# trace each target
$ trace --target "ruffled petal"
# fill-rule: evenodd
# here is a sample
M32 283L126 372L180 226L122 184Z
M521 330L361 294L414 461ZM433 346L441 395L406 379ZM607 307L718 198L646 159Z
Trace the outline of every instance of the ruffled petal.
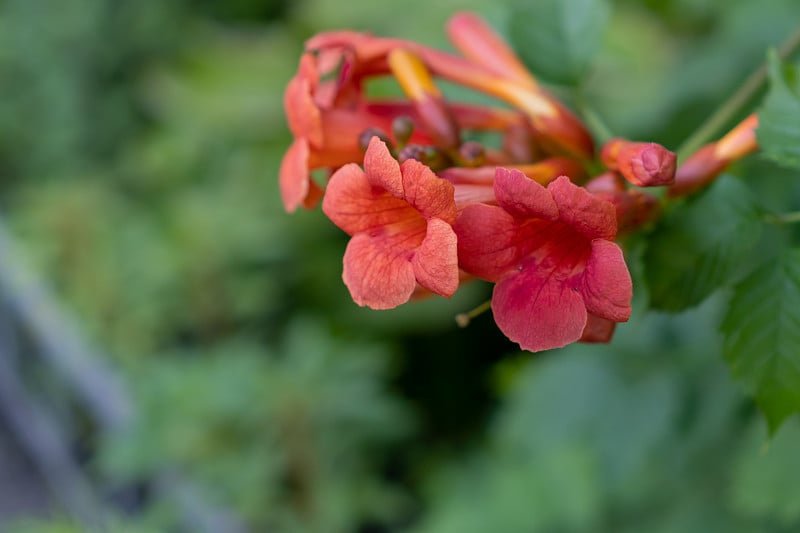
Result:
M319 50L316 54L319 81L314 91L314 100L321 109L329 109L335 107L349 108L358 106L361 94L361 85L354 82L352 74L355 66L355 56L352 50L344 48Z
M358 233L351 239L344 254L342 278L356 304L376 309L391 309L408 301L414 291L416 284L414 269L410 261L411 252L407 248L397 246L393 239L383 238L374 238L364 233Z
M403 182L399 162L394 159L385 143L376 136L372 136L364 157L364 169L366 173L367 179L371 185L382 188L387 191L395 197L400 199L404 197Z
M494 189L498 204L511 214L521 218L539 218L547 220L556 220L559 214L559 210L548 189L529 178L519 170L514 170L498 167L495 173Z
M575 185L565 176L561 176L547 186L559 209L559 219L590 238L613 239L617 229L615 209L613 205L587 191L583 188Z
M457 241L456 234L448 223L439 219L435 218L428 221L425 238L416 252L412 260L412 264L416 279L419 284L433 292L446 297L452 296L458 287L459 281L459 274L457 254Z
M324 196L322 208L324 213L340 228L351 235L361 232L384 233L386 226L393 224L424 227L424 219L410 206L405 202L380 189L372 187L360 167L353 162L342 167L334 173L329 182Z
M511 340L518 343L521 348L532 352L561 347L576 341L581 337L587 322L587 312L581 296L571 285L563 280L559 280L548 271L536 268L535 264L528 264L519 272L515 272L500 280L494 288L492 306L495 321L502 332Z
M600 239L591 242L591 252L584 271L581 293L588 311L601 317L618 322L627 321L631 314L632 283L630 275L624 260L622 250L615 243Z
M459 263L466 272L489 281L496 281L518 262L518 252L516 241L518 226L513 217L500 207L480 204L475 204L465 207L453 226L457 237Z
M305 42L305 50L314 51L329 48L343 47L352 50L358 62L366 62L381 58L387 55L393 49L405 43L397 39L383 38L360 32L345 30L341 31L331 31L318 33Z
M296 138L285 154L280 165L279 176L279 187L285 210L290 213L295 211L299 206L303 204L309 194L311 183L308 166L309 150L307 141L302 138Z
M305 53L301 57L297 74L288 83L284 96L284 105L289 127L295 137L302 137L308 139L311 144L316 147L323 145L323 135L320 110L314 101L312 94L313 86L316 82L317 74L313 54Z
M426 219L439 218L451 225L455 221L457 214L454 198L454 186L449 182L439 177L428 167L417 160L410 159L401 164L403 192L405 200L422 214Z

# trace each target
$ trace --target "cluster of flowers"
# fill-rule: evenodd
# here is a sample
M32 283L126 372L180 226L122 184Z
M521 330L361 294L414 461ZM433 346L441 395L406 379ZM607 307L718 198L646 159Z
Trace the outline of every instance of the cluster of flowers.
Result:
M343 280L357 304L377 309L393 308L422 293L452 297L460 283L476 278L495 283L491 306L497 326L523 349L535 351L558 347L577 341L608 342L617 323L629 320L633 285L616 237L640 228L658 216L659 199L639 188L666 185L668 195L679 196L698 190L715 177L728 163L754 150L756 118L751 116L721 140L703 147L676 169L676 155L659 145L613 138L596 151L594 140L581 121L537 82L505 42L473 13L458 13L448 22L447 33L460 55L448 54L414 42L345 31L318 34L308 41L297 72L285 91L285 109L294 140L280 166L280 188L286 211L314 207L322 197L323 213L352 237L343 256ZM438 78L487 94L506 105L488 106L446 101L436 83ZM368 96L367 81L380 76L395 77L406 98L377 100ZM488 132L503 140L489 147L465 137ZM326 185L312 178L325 172Z

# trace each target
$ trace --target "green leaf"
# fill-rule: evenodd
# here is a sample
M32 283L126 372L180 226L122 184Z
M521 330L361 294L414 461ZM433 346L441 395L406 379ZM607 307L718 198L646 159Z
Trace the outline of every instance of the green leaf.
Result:
M517 1L512 5L509 26L509 38L513 46L523 61L534 74L552 82L575 85L579 82L598 49L610 15L609 3L605 0L541 0L536 2Z
M800 84L794 67L782 64L775 50L770 50L768 57L768 68L770 84L770 89L766 97L762 108L759 112L759 124L756 133L759 144L766 157L782 165L800 169L800 91Z
M670 311L679 311L698 304L717 289L732 280L758 238L761 228L751 192L744 184L732 177L723 175L705 192L683 205L678 206L668 213L650 238L648 248L645 254L645 276L653 308Z
M723 353L731 368L733 375L748 388L765 414L771 433L775 432L786 417L800 410L800 248L783 253L767 263L737 285L722 326L724 341Z

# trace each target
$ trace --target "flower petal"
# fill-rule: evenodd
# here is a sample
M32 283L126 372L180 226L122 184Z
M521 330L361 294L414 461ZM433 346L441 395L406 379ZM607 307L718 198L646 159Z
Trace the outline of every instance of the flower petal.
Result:
M421 213L426 219L439 218L450 224L455 221L457 214L454 198L454 186L449 182L439 177L428 167L417 160L409 159L401 165L404 199Z
M591 313L588 313L587 323L581 336L578 342L591 343L608 343L612 339L617 322L599 317Z
M488 204L497 203L492 185L457 184L455 187L454 197L457 208L460 207L462 208L470 204L483 203Z
M559 280L548 271L536 268L532 260L519 272L515 272L499 281L493 290L492 307L495 321L503 333L511 340L518 343L522 349L534 352L563 346L576 341L581 337L587 322L587 312L580 294L566 280Z
M408 301L416 286L414 270L409 259L410 251L402 247L398 248L394 239L382 238L374 238L364 233L358 233L351 239L344 254L342 278L356 304L376 309L391 309Z
M613 239L616 233L617 228L615 210L614 206L608 202L595 196L581 187L575 185L565 176L561 176L547 186L547 190L551 193L558 207L560 220L570 225L588 237L593 238Z
M529 178L519 170L514 170L498 167L495 173L494 189L498 204L511 214L521 218L540 218L548 220L556 220L559 214L559 210L548 189Z
M425 238L412 259L412 264L417 282L433 292L446 297L452 296L458 287L459 281L459 274L457 254L457 240L456 235L449 223L437 218L428 221Z
M534 90L539 87L530 73L521 62L509 45L482 19L475 14L468 12L459 12L452 16L447 23L446 28L448 36L453 44L463 55L472 61L489 69L499 76L511 79L518 83L529 86Z
M364 168L368 182L374 186L380 187L387 191L397 198L404 198L403 183L399 162L394 159L385 143L378 136L372 136L364 157Z
M333 108L324 110L321 115L324 144L320 149L330 152L338 152L349 157L345 162L362 162L365 155L360 139L365 130L373 128L383 131L390 131L391 121L383 117L376 116L360 110Z
M424 219L410 206L404 201L393 196L379 188L374 187L369 183L365 174L357 164L351 163L342 167L333 174L326 189L322 207L324 213L340 228L351 235L364 231L384 233L384 227L390 224L400 223L424 227Z
M518 231L518 226L513 217L500 207L481 204L473 204L465 207L453 226L457 237L458 255L461 268L474 275L489 281L496 281L518 261L518 252L515 239Z
M601 317L618 322L627 321L631 314L632 281L626 265L622 251L615 243L605 240L597 239L591 242L591 252L585 268L582 286L580 291L588 311Z
M280 165L279 176L279 187L285 210L290 213L295 211L301 205L313 207L308 205L307 199L318 199L319 194L310 194L319 192L319 187L311 181L308 168L309 150L307 141L302 138L296 138L285 154Z
M323 136L320 111L313 99L312 92L318 76L313 55L305 52L301 57L297 74L288 83L284 96L284 106L288 124L294 136L307 138L313 146L321 146L323 142Z

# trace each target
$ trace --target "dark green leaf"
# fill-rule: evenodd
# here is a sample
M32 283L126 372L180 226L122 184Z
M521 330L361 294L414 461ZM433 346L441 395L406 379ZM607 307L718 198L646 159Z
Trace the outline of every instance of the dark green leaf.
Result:
M698 304L718 288L731 281L758 238L761 227L751 193L745 185L730 176L723 175L710 188L697 198L671 210L651 237L645 257L645 275L653 308L670 311L678 311Z
M770 84L770 90L759 113L759 125L757 129L757 138L763 152L768 158L782 165L800 169L800 94L798 94L799 83L794 68L782 64L775 51L771 50L768 56L768 68Z
M609 5L606 0L541 0L536 2L517 1L512 6L509 27L509 37L513 46L524 62L536 75L553 82L574 85L581 79L599 47L610 13Z
M773 434L785 418L800 410L800 250L792 250L770 261L737 285L722 327L724 335L724 355L731 367L733 375L748 388L767 417L770 429Z

